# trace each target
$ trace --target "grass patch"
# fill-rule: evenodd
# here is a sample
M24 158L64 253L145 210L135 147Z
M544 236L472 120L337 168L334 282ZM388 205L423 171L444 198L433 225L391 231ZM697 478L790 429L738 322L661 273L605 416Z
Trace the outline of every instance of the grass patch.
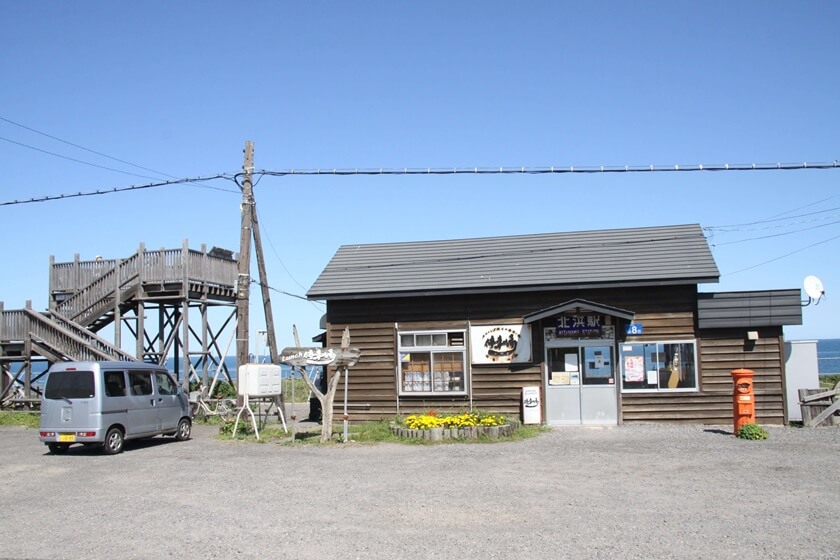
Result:
M29 428L39 428L40 424L40 413L13 411L0 411L0 426L17 426Z
M840 374L831 374L833 375L820 376L819 380L821 389L832 389L839 380L840 382Z

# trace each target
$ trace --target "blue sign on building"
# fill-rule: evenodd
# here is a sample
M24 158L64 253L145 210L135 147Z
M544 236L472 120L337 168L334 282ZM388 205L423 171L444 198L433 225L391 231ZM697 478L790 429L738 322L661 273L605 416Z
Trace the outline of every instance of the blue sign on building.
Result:
M643 325L640 323L629 323L626 328L626 335L641 335L643 332Z

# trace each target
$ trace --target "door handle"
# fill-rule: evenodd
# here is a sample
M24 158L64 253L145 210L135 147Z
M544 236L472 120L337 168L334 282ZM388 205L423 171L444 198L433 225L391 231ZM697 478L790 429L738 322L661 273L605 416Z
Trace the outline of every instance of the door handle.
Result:
M152 406L155 406L155 401L154 399L150 399L150 402Z

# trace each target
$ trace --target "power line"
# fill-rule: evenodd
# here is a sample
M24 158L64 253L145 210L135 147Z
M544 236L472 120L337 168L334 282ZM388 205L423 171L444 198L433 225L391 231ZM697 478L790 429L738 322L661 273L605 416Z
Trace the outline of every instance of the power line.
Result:
M708 231L725 233L766 229L772 229L782 227L817 221L817 217L809 220L801 220L797 222L788 221L780 224L772 225L768 225L761 227L747 227L750 226L759 226L763 224L770 224L774 222L779 222L783 220L790 220L834 212L840 210L840 206L828 209L781 218L773 218L739 224L720 226L710 226L702 228ZM829 219L835 217L832 215L824 216L819 219ZM824 199L822 202L830 199Z
M317 302L310 300L304 296L299 295L288 292L269 286L265 286L268 289L275 292L291 297L299 299L315 304L320 305L324 305L319 302ZM251 283L261 286L261 287L265 285L260 282L251 278Z
M66 144L79 149L84 150L99 156L150 172L176 179L177 177L124 160L117 158L108 155L88 148L68 141L32 128L0 116L0 120L46 137Z
M766 261L741 269L722 275L723 276L729 276L746 271L771 263L819 245L824 244L837 239L840 239L840 235L838 235L812 244L807 246Z
M294 176L331 175L336 176L369 175L453 175L457 174L492 175L537 174L568 174L682 172L710 171L708 172L742 171L817 170L840 169L840 161L827 162L727 164L665 165L588 166L498 167L408 168L376 168L358 169L346 168L342 169L334 168L271 170L256 170L253 175L286 176Z
M836 159L832 162L815 163L737 164L707 165L702 164L693 166L677 165L620 166L520 167L417 168L373 169L312 169L266 170L254 171L253 176L259 176L258 182L263 176L328 175L342 176L357 175L437 175L472 174L486 175L541 174L678 172L703 171L763 171L786 170L827 170L840 168L840 162ZM220 174L207 178L181 179L139 186L135 186L36 198L23 201L10 201L0 204L5 205L47 201L68 198L106 194L131 190L221 178L233 180L241 188L239 179L244 174L240 172L235 174ZM82 161L49 152L1 137L0 139L69 160L109 170L150 179L154 178L135 174Z
M43 153L56 157L94 167L137 177L154 180L156 177L147 176L113 168L80 160L45 150L19 142L4 137L0 137L1 140Z
M45 202L66 199L101 195L160 187L179 184L187 184L220 179L233 180L233 174L219 174L212 176L189 178L180 179L126 187L117 187L110 189L64 194L34 198L23 200L17 200L0 202L0 206L5 206ZM214 188L212 187L202 186L205 188Z
M710 246L715 247L730 245L759 240L781 237L830 226L840 223L840 221L834 221L832 222L826 223L792 231L748 238L738 240L719 243L710 243Z

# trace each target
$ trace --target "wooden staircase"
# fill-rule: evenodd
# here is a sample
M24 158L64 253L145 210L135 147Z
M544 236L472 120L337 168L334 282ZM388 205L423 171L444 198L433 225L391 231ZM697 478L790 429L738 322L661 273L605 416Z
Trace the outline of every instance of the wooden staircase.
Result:
M0 301L0 362L5 363L40 356L48 361L115 360L142 361L142 356L138 357L116 346L96 333L127 312L143 309L142 305L164 302L175 307L198 299L215 301L227 306L236 299L237 262L230 255L217 256L212 252L189 250L186 240L182 248L147 251L142 243L136 254L126 259L82 261L77 256L73 262L57 263L50 259L50 303L48 311L40 312L32 309L28 302L25 309L5 310Z

